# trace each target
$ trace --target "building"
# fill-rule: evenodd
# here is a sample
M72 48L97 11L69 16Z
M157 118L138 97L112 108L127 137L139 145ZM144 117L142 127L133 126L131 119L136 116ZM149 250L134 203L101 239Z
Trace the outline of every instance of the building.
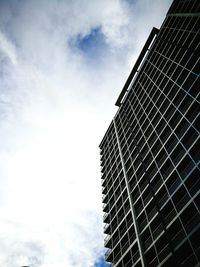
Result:
M175 0L172 4L160 29L153 29L115 104L119 107L100 145L103 201L105 242L106 251L106 261L111 262L113 267L166 266L183 266L187 267L200 265L200 137L200 14L200 0Z

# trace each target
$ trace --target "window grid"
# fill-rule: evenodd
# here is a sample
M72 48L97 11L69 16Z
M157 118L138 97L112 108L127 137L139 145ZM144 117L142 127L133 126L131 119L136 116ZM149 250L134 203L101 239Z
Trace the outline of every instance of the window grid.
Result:
M183 256L182 249L188 247L188 257L178 258L179 263L183 264L196 263L198 259L198 250L192 242L193 234L190 229L196 225L200 217L200 213L198 204L200 183L194 179L200 172L198 147L200 143L199 114L200 94L198 89L199 77L199 61L198 57L199 45L198 40L199 36L198 27L200 19L196 16L187 16L180 13L187 13L199 9L198 2L193 0L185 1L175 0L159 33L139 72L115 117L115 121L120 145L119 148L113 121L101 144L101 165L103 192L103 199L105 215L104 219L105 223L106 243L109 250L106 258L116 266L121 267L142 266L134 232L135 222L131 220L131 213L123 169L124 168L127 176L127 180L130 188L131 199L135 212L145 257L150 266L162 265L164 259L169 255L169 263L172 259L172 251ZM188 208L192 211L191 219L186 216ZM178 238L182 241L183 245L179 247ZM123 157L123 164L120 159L120 152ZM163 213L163 220L159 215ZM176 234L174 229L178 229Z

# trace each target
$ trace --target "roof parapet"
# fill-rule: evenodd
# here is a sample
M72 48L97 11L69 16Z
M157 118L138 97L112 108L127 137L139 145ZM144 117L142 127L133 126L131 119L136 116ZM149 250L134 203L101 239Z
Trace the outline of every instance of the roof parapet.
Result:
M158 29L154 27L153 28L144 46L143 47L142 51L141 51L139 56L128 78L117 100L115 104L116 106L120 107L122 99L124 98L124 96L128 90L128 88L130 84L136 73L137 71L138 73L138 69L144 57L152 42L156 34L157 35L159 33L159 29Z

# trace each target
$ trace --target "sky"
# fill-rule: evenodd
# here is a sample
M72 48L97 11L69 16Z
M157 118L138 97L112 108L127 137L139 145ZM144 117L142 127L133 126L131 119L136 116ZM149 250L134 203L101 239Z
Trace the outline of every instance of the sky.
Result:
M98 146L117 109L114 104L130 72L139 53L153 26L159 28L171 3L171 0L28 0L0 0L0 185L0 267L17 267L28 265L32 267L106 267L104 262L103 233L101 194L101 182Z

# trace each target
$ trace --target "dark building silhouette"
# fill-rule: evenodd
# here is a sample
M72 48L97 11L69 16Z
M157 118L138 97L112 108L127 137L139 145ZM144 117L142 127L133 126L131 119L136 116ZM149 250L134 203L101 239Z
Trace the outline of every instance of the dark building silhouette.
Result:
M200 140L200 18L200 0L174 0L160 29L153 29L139 57L128 78L116 103L119 108L108 129L100 145L103 199L105 243L107 250L105 259L115 267L147 266L151 267L160 266L183 266L181 267L199 266L200 260Z

